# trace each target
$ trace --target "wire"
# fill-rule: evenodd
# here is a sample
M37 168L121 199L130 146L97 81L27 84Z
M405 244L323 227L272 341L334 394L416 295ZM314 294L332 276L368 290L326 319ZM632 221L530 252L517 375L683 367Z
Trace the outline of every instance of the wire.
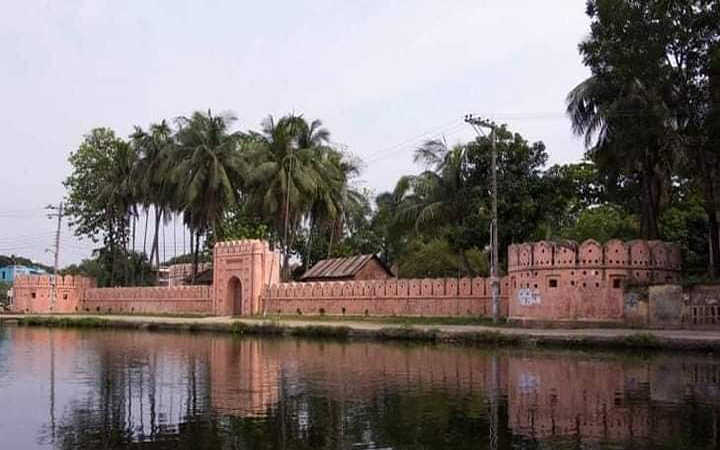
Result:
M365 156L366 159L371 160L378 155L382 155L397 148L423 139L423 137L430 135L436 135L445 129L454 127L457 125L463 125L462 120L455 119L438 127L437 126L432 128L428 131L424 132L393 145L371 153Z
M398 145L394 146L396 150L387 150L381 155L374 158L370 158L365 161L368 165L391 157L399 153L404 152L410 149L414 149L426 141L436 137L440 137L455 134L467 125L463 122L462 122L448 128L439 130L434 133L426 133L422 135L414 140L408 140L400 146Z

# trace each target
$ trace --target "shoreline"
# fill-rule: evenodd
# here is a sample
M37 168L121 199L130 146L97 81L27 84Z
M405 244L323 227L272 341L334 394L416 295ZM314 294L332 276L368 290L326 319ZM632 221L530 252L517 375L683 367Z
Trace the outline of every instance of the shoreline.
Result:
M650 350L720 352L720 330L659 330L624 328L548 328L521 328L516 326L421 324L403 323L398 323L368 320L357 321L315 317L304 320L297 318L287 319L277 318L189 317L165 316L96 315L38 315L0 314L0 325L37 326L77 328L106 328L149 330L169 330L189 332L219 332L237 335L282 336L352 340L398 341L463 345L487 345L624 350Z

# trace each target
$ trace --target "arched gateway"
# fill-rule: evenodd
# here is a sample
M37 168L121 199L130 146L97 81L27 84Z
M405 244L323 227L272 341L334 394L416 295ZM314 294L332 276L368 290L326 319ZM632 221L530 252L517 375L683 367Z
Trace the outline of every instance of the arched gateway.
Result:
M215 291L213 308L216 315L253 315L262 313L261 295L264 288L279 281L279 256L270 250L267 242L258 240L223 241L216 244L213 251L213 283Z
M228 282L227 297L228 295L227 303L231 308L231 315L246 315L247 305L243 304L242 283L236 276L232 276Z

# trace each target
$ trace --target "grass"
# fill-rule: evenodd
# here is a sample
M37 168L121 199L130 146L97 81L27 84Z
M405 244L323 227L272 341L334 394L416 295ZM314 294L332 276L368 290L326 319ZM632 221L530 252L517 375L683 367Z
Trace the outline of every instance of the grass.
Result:
M427 342L436 342L438 339L439 331L435 329L430 329L426 330L409 326L404 326L402 327L392 327L384 328L371 332L375 338L382 340L422 341Z
M459 334L457 337L459 342L468 344L499 345L519 345L527 342L521 336L515 335L505 334L495 331L482 331L480 332L472 332Z
M104 319L94 318L82 318L60 317L26 317L18 319L18 325L23 326L34 326L57 327L68 328L66 327L85 328L106 328L110 326L110 321Z
M283 327L273 322L258 324L250 324L239 321L233 321L230 327L230 331L235 335L283 335L285 331Z
M121 328L157 331L176 330L191 332L203 331L208 332L227 332L240 336L287 336L335 340L346 340L351 338L366 339L381 341L398 341L424 343L445 343L461 345L523 346L537 348L557 348L576 349L580 348L637 351L677 350L720 351L720 342L683 342L663 340L649 332L639 332L622 336L590 336L548 335L542 336L522 333L512 334L498 330L466 331L442 331L432 327L416 326L406 321L399 326L390 326L379 328L313 324L298 326L290 326L277 320L267 320L253 323L240 320L222 323L142 321L114 320L108 317L32 316L17 318L17 325L70 328Z
M645 349L660 349L663 345L656 336L650 333L636 333L625 337L618 340L618 344L623 347Z
M394 325L413 326L470 325L495 326L507 326L506 319L500 319L499 323L494 323L491 318L475 316L461 317L433 317L411 316L388 316L322 315L269 315L263 319L269 318L272 320L314 322L312 321L325 322L331 321L336 322L348 321L351 322L363 322L387 324Z
M350 336L351 328L346 326L313 326L308 326L291 328L290 335L298 337L321 338L346 339Z

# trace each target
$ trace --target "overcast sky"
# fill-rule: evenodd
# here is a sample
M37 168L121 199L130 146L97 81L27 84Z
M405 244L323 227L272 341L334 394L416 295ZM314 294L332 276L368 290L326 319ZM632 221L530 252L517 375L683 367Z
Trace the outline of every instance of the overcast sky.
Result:
M412 151L423 139L444 136L451 142L472 138L472 131L461 119L469 112L491 117L533 141L544 140L552 163L577 162L583 155L582 141L573 137L563 112L566 93L589 74L578 56L577 44L590 31L583 0L441 0L183 1L43 1L4 2L0 22L0 130L3 142L0 158L0 254L21 254L49 264L54 224L43 215L43 206L60 201L64 194L61 182L70 172L67 158L91 128L105 126L126 138L132 127L191 113L195 109L235 112L240 128L255 128L267 114L303 113L308 119L321 118L335 141L366 161L362 183L376 192L391 189L399 175L419 170L412 164ZM63 230L61 266L89 256L90 243L72 238L68 230ZM166 231L167 257L173 256L171 226Z

